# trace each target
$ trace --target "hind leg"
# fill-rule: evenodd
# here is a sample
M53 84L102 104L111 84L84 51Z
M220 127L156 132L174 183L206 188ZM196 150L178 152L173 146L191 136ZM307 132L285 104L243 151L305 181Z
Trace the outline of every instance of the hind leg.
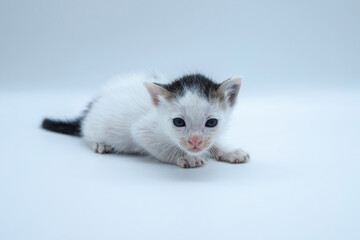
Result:
M112 153L113 152L113 148L110 146L103 143L92 143L91 146L94 152L97 153L104 154L108 153Z

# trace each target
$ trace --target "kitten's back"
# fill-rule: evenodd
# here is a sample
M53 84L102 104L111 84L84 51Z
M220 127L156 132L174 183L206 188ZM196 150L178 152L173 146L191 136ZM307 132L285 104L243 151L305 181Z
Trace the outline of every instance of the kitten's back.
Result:
M82 127L82 132L86 140L90 142L110 142L114 144L117 149L131 149L134 145L131 139L131 128L134 123L143 116L147 114L155 108L151 103L151 99L145 88L143 83L147 81L158 81L158 79L151 75L143 74L130 75L118 78L114 81L106 85L103 89L101 95L93 105L83 122Z

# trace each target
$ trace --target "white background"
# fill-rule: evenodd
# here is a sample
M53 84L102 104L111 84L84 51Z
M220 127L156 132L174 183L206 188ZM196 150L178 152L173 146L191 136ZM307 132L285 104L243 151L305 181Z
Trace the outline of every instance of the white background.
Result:
M358 1L92 1L8 1L0 0L0 239L356 239L360 238L359 138L360 104L359 86L360 74L360 5ZM204 168L186 170L160 163L149 157L93 154L81 139L43 131L39 127L42 117L70 118L77 115L96 94L101 85L115 75L141 70L159 70L171 79L185 73L200 71L220 81L234 75L242 75L244 79L237 106L225 138L227 144L241 147L250 152L251 160L248 164L234 165L209 161Z

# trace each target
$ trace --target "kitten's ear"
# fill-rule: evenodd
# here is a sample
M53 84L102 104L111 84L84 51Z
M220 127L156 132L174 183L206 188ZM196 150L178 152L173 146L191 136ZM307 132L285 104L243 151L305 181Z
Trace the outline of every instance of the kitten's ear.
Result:
M144 85L149 93L155 106L158 106L160 102L160 96L166 97L170 95L170 93L163 87L155 83L148 82L144 82Z
M226 100L229 103L230 107L233 107L236 102L236 99L240 89L242 82L242 78L240 77L234 77L226 80L221 84L219 89L223 92L224 92Z

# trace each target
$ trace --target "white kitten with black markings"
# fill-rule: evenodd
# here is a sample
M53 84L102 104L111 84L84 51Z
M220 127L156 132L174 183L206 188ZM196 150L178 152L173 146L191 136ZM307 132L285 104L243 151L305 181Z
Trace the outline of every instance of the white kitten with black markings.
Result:
M90 104L82 116L73 121L59 121L47 119L43 121L42 127L48 130L72 135L81 136L85 139L96 153L134 153L149 154L163 162L177 165L184 168L200 167L204 165L209 157L217 160L232 163L243 163L249 160L249 154L242 150L228 150L217 140L222 131L235 104L241 84L241 78L231 78L219 84L200 74L186 75L168 84L163 77L140 74L125 77L117 82L106 87L99 98Z

